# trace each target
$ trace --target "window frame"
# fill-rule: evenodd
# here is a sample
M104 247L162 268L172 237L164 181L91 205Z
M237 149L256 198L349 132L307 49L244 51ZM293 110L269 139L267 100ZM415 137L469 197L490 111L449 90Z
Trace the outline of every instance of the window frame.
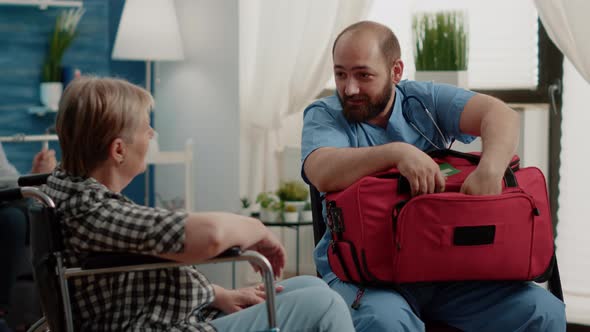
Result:
M542 23L539 18L538 23L538 69L539 74L537 88L533 90L522 89L502 90L472 90L481 93L487 94L495 97L507 103L542 103L549 104L549 158L548 162L549 166L548 183L549 195L554 231L556 235L556 226L558 222L558 217L557 212L558 208L559 186L560 174L559 176L561 145L561 137L562 133L561 128L562 123L561 108L562 102L561 83L563 79L563 54L550 39ZM555 97L556 110L552 109L549 93L549 87L556 84L559 88Z

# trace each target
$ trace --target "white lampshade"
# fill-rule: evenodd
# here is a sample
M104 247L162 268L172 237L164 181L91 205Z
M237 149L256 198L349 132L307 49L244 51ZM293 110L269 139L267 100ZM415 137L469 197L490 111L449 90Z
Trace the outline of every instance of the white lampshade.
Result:
M183 48L174 6L174 0L126 0L117 33L112 55L112 59L129 60L145 60L152 61L183 60Z

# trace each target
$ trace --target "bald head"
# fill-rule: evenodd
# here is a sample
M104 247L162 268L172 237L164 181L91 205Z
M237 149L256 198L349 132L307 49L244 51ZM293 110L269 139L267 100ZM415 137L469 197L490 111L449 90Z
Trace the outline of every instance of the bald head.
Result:
M334 56L334 52L338 43L342 37L346 37L346 39L368 39L373 40L378 46L386 63L391 64L396 60L400 58L401 54L400 46L397 38L393 32L386 26L376 22L368 21L362 21L353 24L344 29L337 37L333 45L332 53Z

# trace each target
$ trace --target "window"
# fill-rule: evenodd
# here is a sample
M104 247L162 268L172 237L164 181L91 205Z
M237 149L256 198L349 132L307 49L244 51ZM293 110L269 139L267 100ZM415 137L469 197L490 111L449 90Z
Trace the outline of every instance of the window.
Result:
M511 90L515 89L534 90L538 87L538 23L536 10L533 1L496 0L492 1L447 0L416 0L408 1L374 0L367 19L379 22L391 28L399 39L402 50L402 59L405 63L404 78L413 79L415 70L413 57L412 24L412 13L424 11L455 10L466 10L469 16L469 24L468 28L470 33L468 66L469 88L479 90ZM329 88L335 88L332 79Z

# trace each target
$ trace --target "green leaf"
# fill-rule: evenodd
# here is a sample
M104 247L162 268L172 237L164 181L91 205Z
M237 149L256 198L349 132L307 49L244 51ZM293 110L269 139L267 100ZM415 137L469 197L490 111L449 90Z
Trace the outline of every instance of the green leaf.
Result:
M58 15L55 22L53 31L50 37L47 54L42 69L42 81L44 82L61 81L61 62L64 54L78 34L77 30L79 19L84 14L84 9L70 9L72 10L63 11Z
M424 13L418 13L413 16L412 23L414 42L414 51L416 70L430 70L434 71L453 70L467 70L468 46L468 34L464 26L466 17L465 12L455 11L448 12Z

